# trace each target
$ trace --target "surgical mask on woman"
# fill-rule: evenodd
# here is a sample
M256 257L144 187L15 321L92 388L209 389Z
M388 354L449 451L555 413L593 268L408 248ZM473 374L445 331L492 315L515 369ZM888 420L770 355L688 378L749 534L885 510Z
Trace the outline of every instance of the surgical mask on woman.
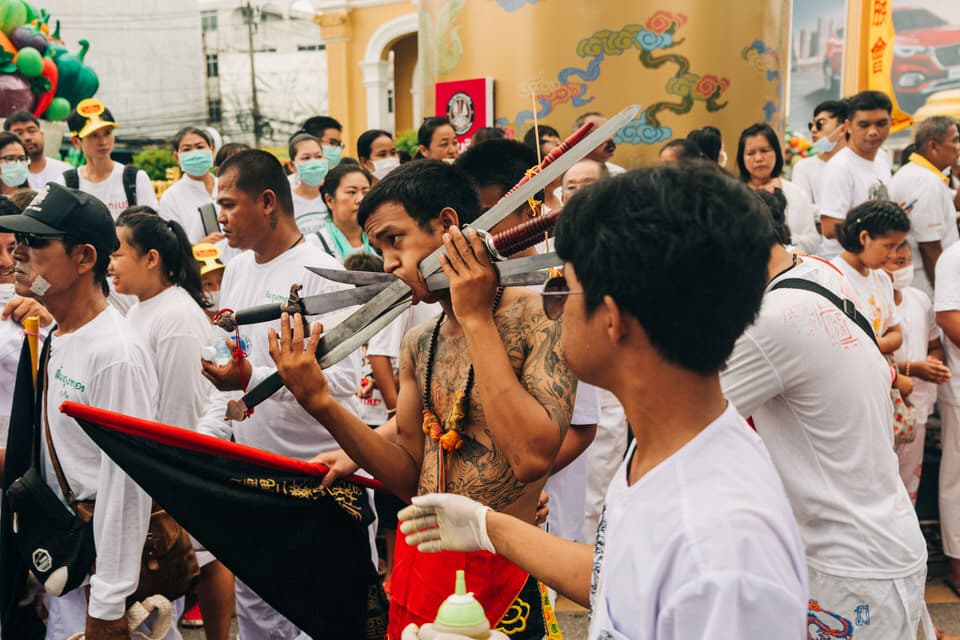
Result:
M202 177L213 167L213 159L212 152L208 149L193 149L195 150L186 151L179 154L179 163L182 170L191 176L196 177Z
M328 172L328 161L325 157L294 162L301 182L309 186L314 187L320 185L323 181Z
M28 164L20 161L6 162L0 163L0 180L8 187L17 187L22 185L27 181L28 169Z
M378 159L372 161L374 167L373 174L377 179L382 179L393 170L400 166L400 159L396 156L389 156L389 157Z

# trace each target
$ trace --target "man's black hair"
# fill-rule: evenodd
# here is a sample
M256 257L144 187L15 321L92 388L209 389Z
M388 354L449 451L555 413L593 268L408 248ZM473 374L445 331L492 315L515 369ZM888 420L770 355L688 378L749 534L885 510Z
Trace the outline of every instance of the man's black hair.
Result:
M763 135L775 154L775 164L772 170L771 178L779 177L782 173L784 164L783 151L778 136L772 127L765 123L757 123L748 127L742 131L739 139L736 160L741 179L748 183L751 177L745 163L745 144L747 139L759 135Z
M338 120L329 116L313 116L304 121L301 127L302 130L318 138L322 138L325 131L329 129L335 129L342 132L343 126Z
M257 149L248 149L239 152L227 158L219 168L218 173L221 179L228 172L232 170L237 172L236 184L238 189L254 197L266 190L271 190L275 193L279 210L282 215L293 216L294 211L290 184L281 164L277 158L268 152Z
M680 163L684 162L704 159L703 153L699 146L694 142L690 140L680 138L676 138L669 141L660 148L658 155L667 150L676 149L677 159Z
M844 100L827 100L817 105L813 112L814 119L819 114L825 112L834 117L841 123L847 118L848 112L848 103Z
M739 337L756 317L767 281L767 262L775 239L769 213L747 186L729 176L713 163L698 162L680 166L661 166L638 169L577 191L566 205L557 230L556 249L562 259L572 264L583 289L586 308L591 314L608 294L626 314L633 316L643 328L650 343L662 358L687 370L709 375L721 370Z
M10 131L11 127L15 124L30 122L39 127L41 122L29 111L21 110L12 113L5 119L4 126L4 131Z
M530 147L535 151L542 145L544 136L560 138L559 132L554 128L548 125L540 124L536 127L531 127L525 134L523 138L523 143Z
M695 129L689 132L686 139L696 144L704 158L718 162L721 150L723 145L721 132L718 128L711 126L706 126L701 128Z
M440 161L425 160L403 164L373 186L361 201L358 212L358 222L362 228L370 216L381 206L388 203L400 204L422 229L429 230L431 221L437 218L443 208L449 207L456 211L461 225L471 223L479 217L481 210L478 195L469 177L456 167Z
M505 193L524 177L527 171L538 164L536 151L516 140L498 139L500 140L489 140L481 144L470 147L456 159L454 165L466 173L478 188L496 185L502 187L501 194ZM542 200L542 192L534 197Z
M880 109L885 110L888 114L892 114L892 100L884 93L879 91L869 90L858 93L847 100L847 118L852 121L857 111L870 111Z

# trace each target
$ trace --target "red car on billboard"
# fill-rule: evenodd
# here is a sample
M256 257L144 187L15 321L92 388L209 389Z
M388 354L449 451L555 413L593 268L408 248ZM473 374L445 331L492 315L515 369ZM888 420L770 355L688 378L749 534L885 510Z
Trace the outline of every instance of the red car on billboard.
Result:
M938 91L960 87L960 25L951 25L945 20L929 10L920 8L897 8L892 12L896 34L892 75L892 82L900 107L911 113L924 103L928 95ZM839 94L842 70L843 45L842 33L827 42L825 51L824 74L828 90L832 93Z

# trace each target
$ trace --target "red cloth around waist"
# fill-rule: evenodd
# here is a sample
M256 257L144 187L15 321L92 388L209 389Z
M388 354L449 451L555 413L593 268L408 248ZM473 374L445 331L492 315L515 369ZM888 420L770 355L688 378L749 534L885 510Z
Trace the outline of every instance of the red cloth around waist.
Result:
M422 553L407 544L398 527L395 548L394 568L391 577L391 596L387 640L399 640L403 629L410 623L420 625L433 622L440 606L446 598L454 592L456 570L463 569L466 575L466 587L482 605L492 628L496 627L522 589L529 576L524 570L500 556L483 551L465 552Z

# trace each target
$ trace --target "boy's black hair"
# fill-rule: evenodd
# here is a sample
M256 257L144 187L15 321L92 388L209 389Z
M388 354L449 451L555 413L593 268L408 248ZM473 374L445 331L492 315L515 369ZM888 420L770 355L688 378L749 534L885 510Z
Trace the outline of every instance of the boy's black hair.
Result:
M300 129L318 138L322 138L325 131L329 129L335 129L342 132L343 126L338 120L329 116L313 116L304 121Z
M586 308L591 314L608 294L624 312L638 320L652 346L662 358L687 370L706 375L720 371L732 351L736 341L756 317L767 281L767 262L775 239L769 213L751 190L712 163L698 162L680 166L661 166L638 169L579 190L566 205L557 230L556 249L562 259L572 264L583 289Z
M279 212L284 215L293 216L294 211L290 183L279 160L270 153L257 149L248 149L239 152L227 158L219 168L218 174L221 178L231 170L235 170L237 174L236 185L242 191L252 196L256 196L267 190L272 190L276 195Z
M541 144L544 136L548 136L560 138L559 132L554 128L548 125L543 124L539 124L538 127L531 127L525 134L523 138L523 143L536 151Z
M847 118L848 112L848 103L844 100L827 100L817 105L813 112L814 119L820 113L825 112L838 119L841 124Z
M536 151L516 140L499 139L488 141L470 148L459 156L453 164L468 176L478 188L493 185L502 186L501 195L509 190L525 176L527 171L537 165L537 156ZM542 191L534 197L542 200Z
M867 90L856 94L847 100L847 119L852 121L857 111L870 111L880 109L885 110L888 114L892 114L892 100L884 93L879 91Z
M3 124L4 131L10 131L12 125L20 123L30 122L39 127L41 122L30 112L25 110L19 110L21 111L16 111L7 116Z
M388 203L400 204L422 229L429 230L431 221L437 218L443 208L450 207L456 211L461 225L471 223L479 217L481 210L478 195L469 177L456 167L440 161L425 160L403 164L373 186L361 201L358 213L358 223L363 228L370 216L381 206Z
M786 223L785 212L787 205L787 201L785 196L780 188L776 188L772 191L768 191L764 189L757 190L753 192L764 202L770 212L774 227L775 233L779 242L784 245L788 245L792 244L792 238L790 230Z
M855 254L862 252L864 247L859 238L861 231L867 231L870 237L875 239L885 235L890 232L910 232L910 218L897 203L886 200L869 200L855 207L848 212L845 221L836 226L837 240L844 249Z
M214 160L214 165L219 168L229 157L244 150L250 149L251 147L243 143L231 142L223 145L216 153Z
M677 156L677 160L682 163L683 162L699 160L703 159L703 153L699 146L694 142L686 139L678 138L669 141L660 148L658 155L669 149L676 149Z
M740 177L745 182L749 182L751 176L746 167L744 154L745 150L745 145L747 138L759 135L763 135L774 151L775 157L775 164L771 174L771 178L779 177L782 174L784 163L783 151L778 136L774 130L770 125L763 123L757 123L748 127L741 132L738 144L738 149L736 159Z

